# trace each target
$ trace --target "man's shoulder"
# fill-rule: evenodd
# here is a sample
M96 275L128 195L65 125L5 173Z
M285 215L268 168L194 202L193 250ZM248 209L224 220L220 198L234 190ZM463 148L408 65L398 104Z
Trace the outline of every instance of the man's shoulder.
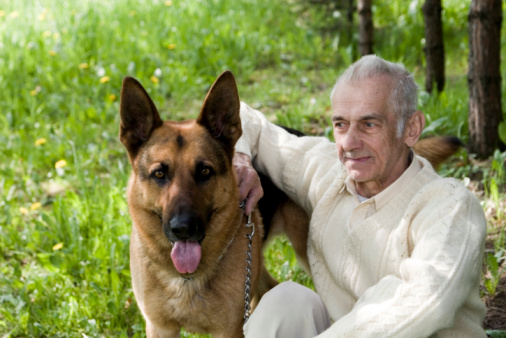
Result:
M425 172L422 170L419 175L424 178L424 182L420 185L418 190L414 195L411 201L412 204L418 205L418 208L427 208L435 210L441 208L462 208L470 210L481 210L481 206L479 201L473 193L460 181L454 178L444 177L429 172Z
M413 177L411 185L414 200L427 200L427 202L441 202L449 199L458 203L479 203L475 196L460 180L449 177L442 177L435 171L427 160L421 158L421 170Z

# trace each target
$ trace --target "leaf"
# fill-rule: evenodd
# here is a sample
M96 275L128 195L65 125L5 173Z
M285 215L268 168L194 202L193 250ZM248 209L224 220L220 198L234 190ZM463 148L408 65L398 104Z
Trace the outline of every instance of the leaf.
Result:
M493 177L490 183L490 194L494 201L499 201L500 199L499 194L499 190L495 179Z
M436 133L437 128L438 128L448 121L448 118L445 116L430 122L430 124L423 130L422 135L426 135L432 133Z
M111 287L115 295L117 293L120 288L120 282L119 277L115 270L111 270L110 275Z
M501 121L498 127L498 131L499 137L503 144L506 144L506 121Z
M506 331L500 330L486 330L487 337L488 336L494 338L506 338Z
M493 297L495 295L495 291L496 287L495 286L490 279L485 279L483 283L489 295Z
M499 266L498 263L497 258L492 254L488 254L486 259L489 271L494 275L497 274Z

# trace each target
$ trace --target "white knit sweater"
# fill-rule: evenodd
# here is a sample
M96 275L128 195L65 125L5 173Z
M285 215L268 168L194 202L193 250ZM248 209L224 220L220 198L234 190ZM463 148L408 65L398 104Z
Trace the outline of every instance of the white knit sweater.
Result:
M308 245L308 258L315 287L328 309L334 324L318 337L427 337L432 335L440 337L486 337L481 325L486 308L478 295L486 227L486 222L483 211L474 195L454 179L439 177L426 160L416 155L410 166L400 178L382 192L363 203L359 202L353 181L349 180L344 167L338 159L335 144L322 137L296 137L267 121L263 115L242 103L241 110L243 136L236 146L236 151L251 155L256 169L270 177L274 183L305 209L311 217Z

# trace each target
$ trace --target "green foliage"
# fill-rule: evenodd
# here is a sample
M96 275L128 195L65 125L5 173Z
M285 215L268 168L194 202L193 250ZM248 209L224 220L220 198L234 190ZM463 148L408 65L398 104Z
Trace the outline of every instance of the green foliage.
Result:
M502 143L506 145L506 120L503 121L502 120L498 127L498 131L499 137Z
M492 297L494 297L496 293L496 289L500 279L500 278L505 270L506 272L506 268L501 266L503 262L506 258L506 251L502 248L494 254L490 253L486 255L486 262L487 266L488 274L484 276L484 285L488 293ZM504 232L500 237L504 240Z
M492 338L506 338L506 331L500 330L486 330L487 337L488 336Z
M296 256L291 244L285 236L281 236L276 238L266 247L265 254L266 265L268 270L275 279L282 281L292 280L313 289L314 287L311 279L297 263Z

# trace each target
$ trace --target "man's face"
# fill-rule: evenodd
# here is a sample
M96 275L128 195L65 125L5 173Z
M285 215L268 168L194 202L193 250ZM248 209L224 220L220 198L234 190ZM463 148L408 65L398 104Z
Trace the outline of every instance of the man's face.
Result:
M341 83L335 90L332 98L333 112L332 118L334 135L340 160L344 164L349 175L357 184L358 193L365 197L371 197L382 191L397 179L407 167L409 149L404 141L404 137L398 138L396 134L397 118L388 105L388 100L391 90L391 82L386 76L363 80L355 85Z

